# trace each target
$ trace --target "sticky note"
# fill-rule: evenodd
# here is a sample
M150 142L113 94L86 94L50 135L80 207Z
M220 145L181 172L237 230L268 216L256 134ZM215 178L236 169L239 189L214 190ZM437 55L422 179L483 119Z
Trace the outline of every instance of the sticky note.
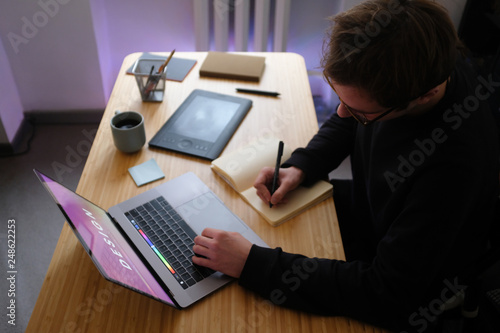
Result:
M162 171L154 159L150 159L150 160L139 165L127 169L137 185L138 187L143 185L165 177L164 173Z

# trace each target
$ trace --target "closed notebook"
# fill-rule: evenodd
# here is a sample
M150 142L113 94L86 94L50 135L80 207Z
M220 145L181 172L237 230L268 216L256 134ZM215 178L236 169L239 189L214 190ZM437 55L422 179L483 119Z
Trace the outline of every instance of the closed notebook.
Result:
M275 205L271 208L257 196L253 183L261 169L266 166L275 167L279 140L274 139L258 140L249 145L215 159L211 164L212 170L218 174L241 195L243 199L269 223L274 227L292 218L318 203L332 196L332 191L333 187L329 182L321 180L308 187L300 186L286 195L287 202L283 204ZM291 149L285 144L282 160L284 161L291 156Z
M229 79L253 81L258 82L262 75L265 65L265 57L239 54L222 52L208 52L206 57L200 68L200 76L211 77L216 77Z

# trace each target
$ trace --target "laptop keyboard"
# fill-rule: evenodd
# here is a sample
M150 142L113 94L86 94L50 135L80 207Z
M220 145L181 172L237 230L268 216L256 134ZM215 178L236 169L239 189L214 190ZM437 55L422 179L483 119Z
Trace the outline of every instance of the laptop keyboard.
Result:
M186 289L205 278L214 273L213 270L193 264L191 258L195 255L192 249L196 234L187 224L184 220L166 200L161 196L145 204L125 213L125 215L147 242L173 275L182 287Z

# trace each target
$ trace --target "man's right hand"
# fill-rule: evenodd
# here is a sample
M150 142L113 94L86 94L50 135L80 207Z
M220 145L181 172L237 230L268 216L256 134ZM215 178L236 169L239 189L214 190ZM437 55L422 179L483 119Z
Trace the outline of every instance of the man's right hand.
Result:
M254 187L256 188L258 196L266 203L271 203L274 205L286 202L285 195L301 184L305 177L304 172L300 169L292 166L292 167L279 169L278 186L273 195L271 197L270 189L272 185L274 174L274 168L270 167L264 167L259 173L254 183Z

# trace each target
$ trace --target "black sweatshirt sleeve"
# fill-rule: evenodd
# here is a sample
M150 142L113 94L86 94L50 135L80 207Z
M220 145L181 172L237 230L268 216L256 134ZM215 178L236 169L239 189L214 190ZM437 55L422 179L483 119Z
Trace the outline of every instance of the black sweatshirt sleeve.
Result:
M294 151L292 155L282 166L285 167L295 166L304 171L306 178L304 182L306 185L325 178L329 172L338 167L345 158L349 156L353 149L355 132L357 122L352 118L341 118L335 113L326 121L315 136L311 140L305 148L299 148Z

